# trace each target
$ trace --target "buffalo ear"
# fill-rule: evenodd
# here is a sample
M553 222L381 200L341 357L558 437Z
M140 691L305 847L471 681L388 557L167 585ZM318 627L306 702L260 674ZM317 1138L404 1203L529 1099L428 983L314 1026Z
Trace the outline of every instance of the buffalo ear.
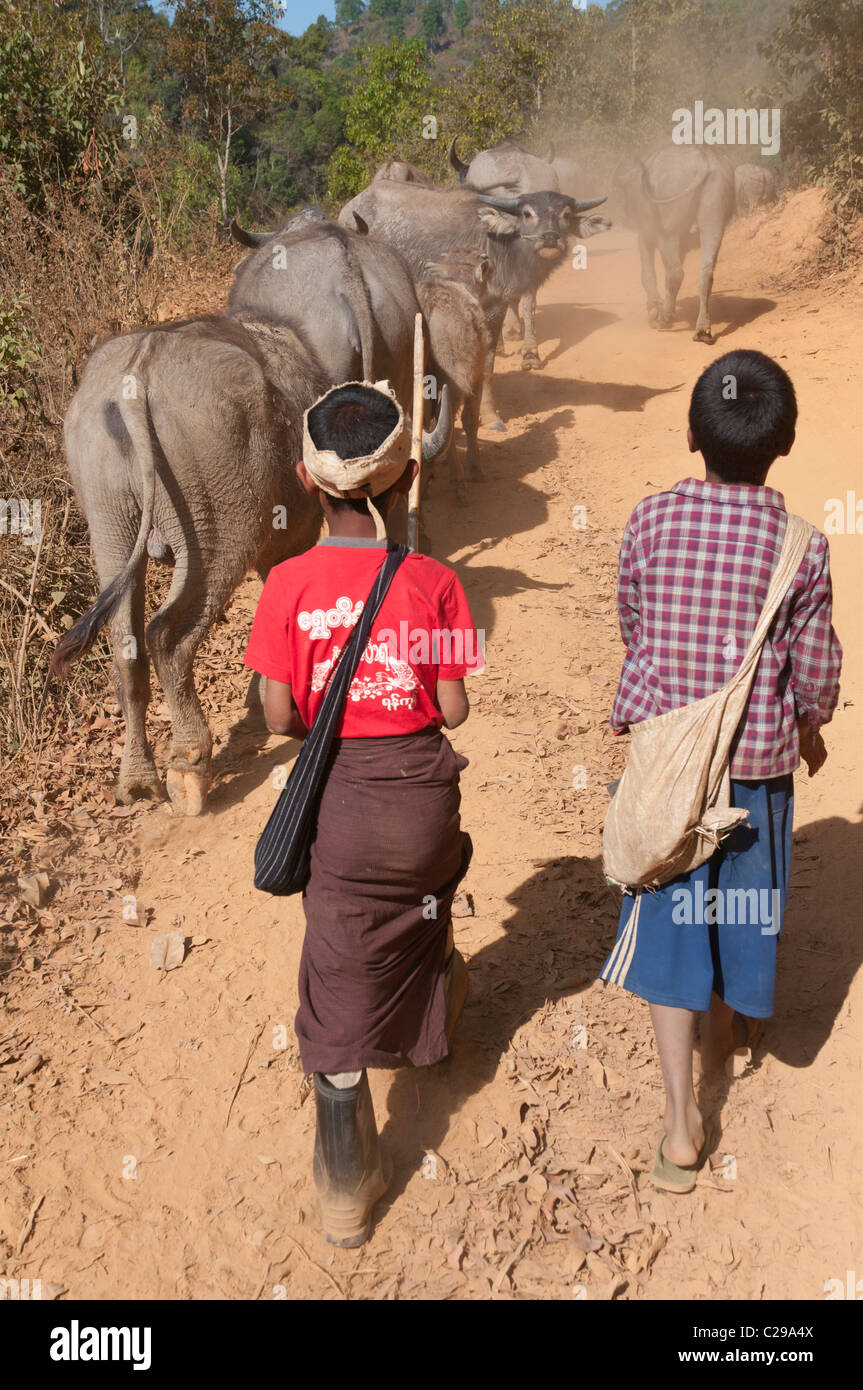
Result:
M518 229L517 219L512 214L503 212L486 204L478 208L478 216L485 223L489 233L500 236L512 236L516 234Z
M475 279L480 285L484 285L488 280L490 272L490 264L488 256L482 256L475 267Z
M614 224L608 219L601 216L581 216L578 220L578 231L577 235L584 239L600 234L611 229Z

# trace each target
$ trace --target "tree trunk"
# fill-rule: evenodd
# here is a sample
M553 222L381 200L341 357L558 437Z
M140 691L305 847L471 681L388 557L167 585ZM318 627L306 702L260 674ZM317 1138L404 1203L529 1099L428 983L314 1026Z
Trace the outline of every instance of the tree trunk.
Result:
M227 202L227 175L229 164L230 150L232 135L231 109L229 108L227 114L227 130L223 155L221 149L217 150L217 160L220 177L220 198L223 225L226 230L229 225Z

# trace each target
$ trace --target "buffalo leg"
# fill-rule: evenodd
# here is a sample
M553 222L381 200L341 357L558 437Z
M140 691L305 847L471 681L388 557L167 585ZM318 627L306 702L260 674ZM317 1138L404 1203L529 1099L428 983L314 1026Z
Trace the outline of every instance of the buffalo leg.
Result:
M193 580L179 556L168 598L147 627L146 639L172 718L172 741L169 767L166 780L168 793L179 814L196 815L202 811L211 780L212 737L197 694L194 677L194 656L207 631L232 594L239 577L231 565L202 562L199 556Z
M656 277L655 264L655 246L640 235L639 240L639 249L641 261L642 283L647 296L648 321L651 327L657 327L660 319L660 299Z
M454 436L450 442L446 458L446 466L448 470L451 490L459 503L464 504L467 500L467 487L466 483L464 461L460 453L457 449ZM464 428L464 421L462 416L462 423Z
M146 712L150 697L149 663L144 637L144 577L146 561L142 559L142 564L133 576L110 620L109 628L113 660L114 688L123 713L126 729L117 789L118 800L128 805L140 795L153 795L160 798L164 795L146 733ZM113 576L99 572L104 588Z
M524 328L523 321L518 308L518 301L508 304L502 336L506 340L521 340L524 336Z
M519 308L524 326L524 343L522 355L522 366L527 370L540 366L535 329L536 293L527 293L521 298Z
M479 391L466 397L463 407L461 421L466 440L466 454L467 476L471 481L481 480L484 476L479 461L478 435L479 419Z
M486 360L480 409L480 420L484 427L505 432L506 426L498 414L493 398L492 381L495 355L501 331L501 320L494 323L489 323L491 334L491 344L486 354Z
M712 344L714 340L711 329L709 303L712 290L714 271L724 228L720 227L718 231L712 230L702 230L702 256L698 287L699 293L699 311L693 340Z
M666 289L664 302L659 312L658 323L661 328L670 328L674 322L677 299L683 277L680 238L672 234L659 237L657 244L664 268Z

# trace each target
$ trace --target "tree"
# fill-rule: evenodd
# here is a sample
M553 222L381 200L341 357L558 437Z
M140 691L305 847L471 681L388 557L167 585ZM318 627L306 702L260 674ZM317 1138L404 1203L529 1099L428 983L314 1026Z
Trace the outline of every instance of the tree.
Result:
M454 11L454 17L456 26L463 37L470 21L470 11L466 0L456 0Z
M104 50L96 32L64 14L43 13L38 6L14 5L8 0L0 0L0 162L10 165L16 190L38 205L50 198L49 185L91 180L94 176L101 182L115 166L119 140L113 119L120 106L119 76L112 60L104 63Z
M358 55L363 78L350 94L345 104L345 132L349 144L341 148L330 163L328 193L334 201L356 192L373 165L391 156L415 160L424 156L423 119L430 109L431 85L429 75L430 60L422 40L402 41L394 38L389 44L363 47Z
M336 0L335 13L336 25L347 26L357 23L364 12L364 0Z
M446 32L441 0L428 0L422 11L421 20L421 28L426 45L430 48L434 48L441 36Z
M185 121L214 146L220 182L220 201L224 226L229 223L227 189L232 143L249 121L264 115L278 90L271 66L286 46L288 37L274 26L283 11L278 0L177 0L167 48L167 59L180 76L183 89L182 113Z
M863 5L857 0L797 0L762 52L775 70L775 90L766 96L774 105L781 101L783 142L791 151L791 163L806 179L827 179L833 194L834 209L841 221L851 220L863 210L863 86L860 75L863 64Z
M421 40L402 41L394 40L388 44L362 50L361 61L366 76L347 101L345 113L345 128L348 140L374 161L389 157L401 147L415 149L422 136L422 119L428 108L430 85L428 73L429 60Z
M541 119L546 94L569 73L566 61L572 30L582 17L569 0L487 0L479 16L478 35L481 46L480 55L468 69L457 72L448 87L446 100L453 127L480 146L490 145L518 133L533 130Z

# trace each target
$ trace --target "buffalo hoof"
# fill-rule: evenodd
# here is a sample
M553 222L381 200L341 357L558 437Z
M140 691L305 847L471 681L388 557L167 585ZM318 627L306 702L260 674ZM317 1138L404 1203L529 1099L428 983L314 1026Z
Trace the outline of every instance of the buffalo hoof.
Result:
M507 432L507 426L497 415L489 417L489 418L480 422L482 427L486 429L503 432Z
M696 331L693 337L693 341L706 343L707 344L712 345L715 341L714 337L709 329L701 329Z
M528 371L541 368L541 362L538 353L534 351L523 352L522 359L523 369Z
M151 772L140 772L136 774L123 776L115 788L115 797L120 804L129 806L140 799L164 800L166 793L157 773L154 768Z
M205 803L210 780L199 770L188 770L182 767L169 767L166 777L167 791L176 814L186 816L197 816L201 814Z

